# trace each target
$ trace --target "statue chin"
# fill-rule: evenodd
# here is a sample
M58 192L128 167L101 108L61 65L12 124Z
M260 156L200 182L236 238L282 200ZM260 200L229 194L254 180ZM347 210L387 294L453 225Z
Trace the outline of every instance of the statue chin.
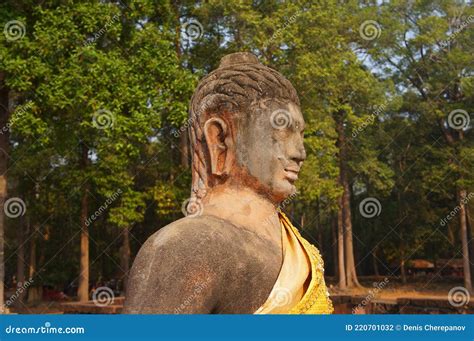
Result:
M278 201L280 203L285 200L289 198L294 196L297 192L296 188L294 185L290 184L291 185L287 185L285 190L280 192L281 193L281 197L282 199Z
M272 190L265 191L268 197L268 193L271 193L270 198L274 203L278 205L289 198L294 196L297 192L296 188L294 184L286 180L281 180L276 183L273 184L272 189Z

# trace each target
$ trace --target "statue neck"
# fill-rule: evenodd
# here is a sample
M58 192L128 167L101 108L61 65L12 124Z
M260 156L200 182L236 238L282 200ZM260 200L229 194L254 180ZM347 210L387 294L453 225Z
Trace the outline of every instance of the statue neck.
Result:
M217 186L211 189L203 200L203 213L215 216L228 221L237 226L241 226L256 233L263 237L277 242L281 242L281 227L278 215L277 206L268 199L247 188L237 188L223 185Z

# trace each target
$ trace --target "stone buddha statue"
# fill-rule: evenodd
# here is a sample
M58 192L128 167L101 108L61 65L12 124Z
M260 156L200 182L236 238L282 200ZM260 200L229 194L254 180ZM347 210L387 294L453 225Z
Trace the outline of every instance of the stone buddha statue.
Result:
M192 152L192 194L186 205L187 216L164 227L150 237L139 251L131 270L124 312L154 314L225 313L253 314L296 313L328 314L333 311L323 276L323 262L318 250L303 238L278 207L283 201L296 193L295 182L306 156L303 142L304 120L300 109L298 96L292 84L278 72L261 64L252 53L233 53L222 58L220 65L198 84L190 104L190 141Z

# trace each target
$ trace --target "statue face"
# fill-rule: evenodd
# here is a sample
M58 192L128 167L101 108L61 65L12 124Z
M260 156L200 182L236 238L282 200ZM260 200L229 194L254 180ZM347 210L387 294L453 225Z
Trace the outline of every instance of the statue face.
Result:
M240 124L237 140L236 151L236 157L238 165L246 170L249 175L258 182L258 190L262 191L275 202L278 203L296 192L295 182L298 178L298 174L306 155L303 143L304 120L299 106L292 102L284 103L274 100L268 100L255 112L245 118Z

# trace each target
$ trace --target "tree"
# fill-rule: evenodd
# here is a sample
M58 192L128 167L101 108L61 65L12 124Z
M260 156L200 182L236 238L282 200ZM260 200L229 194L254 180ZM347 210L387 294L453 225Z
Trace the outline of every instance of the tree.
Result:
M46 144L55 151L53 156L60 164L51 161L49 168L65 173L61 187L80 208L70 207L69 212L77 212L79 217L78 232L80 239L79 300L87 300L89 296L89 231L96 213L91 208L91 196L100 195L105 200L120 189L122 193L119 200L113 204L121 208L110 212L110 222L121 228L128 228L132 224L143 219L144 200L148 194L134 190L137 165L143 162L139 157L144 144L148 144L161 135L161 124L171 117L183 118L186 112L183 97L188 96L194 79L186 70L179 69L176 64L177 57L173 44L175 29L166 22L156 23L148 19L156 12L163 11L167 8L149 6L132 10L122 4L96 2L92 4L75 4L71 6L34 7L32 16L35 20L28 26L35 39L29 40L9 50L5 65L11 88L21 93L22 99L31 101L35 110L24 115L21 121L29 124L19 124L15 131L19 142L39 133L47 133ZM43 131L31 130L31 123L45 127ZM25 69L23 65L34 65L35 67Z
M443 148L450 157L445 164L435 166L437 171L424 179L430 183L433 193L440 184L437 180L445 181L448 179L460 210L458 215L464 265L464 286L472 292L472 281L470 271L467 219L467 212L465 208L467 189L473 186L472 162L474 154L472 131L469 114L472 110L473 96L472 77L473 31L465 28L472 19L473 9L465 3L454 1L396 1L377 6L369 6L364 9L363 14L365 18L373 18L377 12L378 27L381 31L380 38L369 42L365 41L361 43L373 59L397 84L400 91L404 96L408 106L420 115L417 119L440 130L448 148Z

